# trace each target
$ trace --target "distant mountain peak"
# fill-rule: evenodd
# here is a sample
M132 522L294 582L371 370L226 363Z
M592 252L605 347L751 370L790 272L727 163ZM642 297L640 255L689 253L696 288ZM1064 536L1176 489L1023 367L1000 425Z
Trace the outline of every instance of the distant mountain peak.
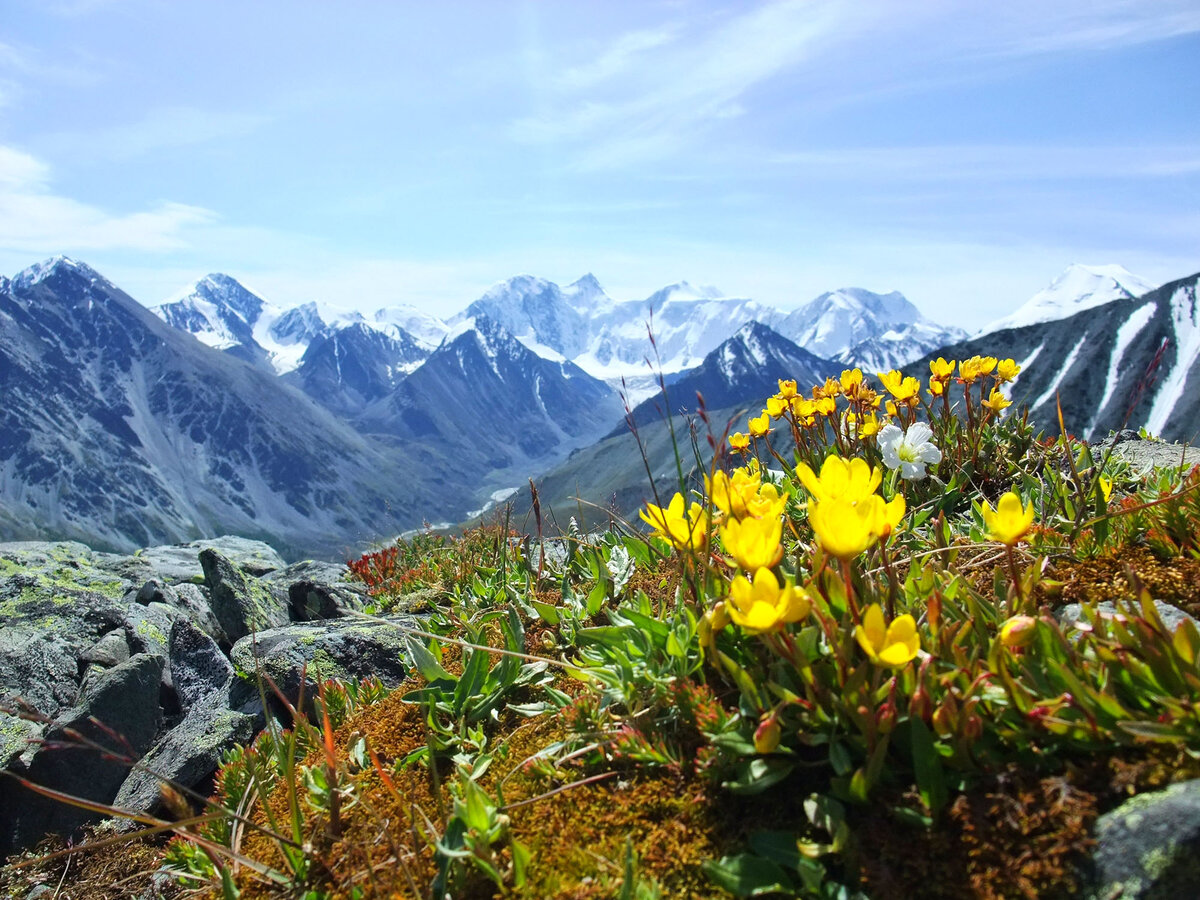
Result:
M992 322L980 330L980 334L1057 320L1116 300L1142 296L1158 287L1117 264L1091 265L1072 263L1046 287L1009 315Z
M69 272L89 279L102 277L96 271L86 264L75 260L65 255L58 255L28 267L15 275L11 283L15 286L21 288L28 288L44 280L54 274L64 272Z

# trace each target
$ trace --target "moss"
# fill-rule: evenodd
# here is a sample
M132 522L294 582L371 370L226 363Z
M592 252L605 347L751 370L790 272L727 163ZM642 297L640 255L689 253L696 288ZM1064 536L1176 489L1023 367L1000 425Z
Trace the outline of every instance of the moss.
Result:
M168 637L152 622L149 619L143 618L138 623L135 630L138 634L164 646L168 643Z

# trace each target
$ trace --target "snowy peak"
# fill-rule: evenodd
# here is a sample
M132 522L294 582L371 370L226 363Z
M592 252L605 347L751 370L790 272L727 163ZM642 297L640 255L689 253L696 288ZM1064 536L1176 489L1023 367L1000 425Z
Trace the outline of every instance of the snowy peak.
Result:
M372 317L374 323L386 332L392 329L400 329L420 342L430 349L436 347L447 335L450 329L448 324L440 318L423 312L408 304L399 304L377 310Z
M13 288L25 290L55 275L70 274L90 280L95 280L103 277L89 266L63 255L59 255L33 265L16 274L10 282Z
M895 291L879 294L860 288L848 287L823 294L789 314L779 323L778 330L804 348L819 356L857 363L854 348L873 339L879 339L890 332L901 336L914 326L920 326L921 332L944 333L947 341L956 336L954 329L946 329L924 318L916 307L902 294ZM916 350L910 358L920 356L922 351Z
M1062 319L1084 310L1089 309L1117 300L1142 296L1158 287L1116 264L1096 266L1072 264L1049 285L1008 316L991 323L978 333L985 334L1004 329L1019 327Z
M322 318L315 302L309 302L282 313L267 329L268 334L280 345L309 344L316 338L324 334L328 327Z
M229 276L217 273L204 276L170 300L150 309L171 326L191 333L203 343L216 349L226 350L243 347L251 350L255 349L254 327L264 310L265 301Z
M642 305L647 309L651 309L656 313L665 305L669 303L722 299L724 296L721 291L711 286L695 287L685 280L665 287L657 291L645 300Z

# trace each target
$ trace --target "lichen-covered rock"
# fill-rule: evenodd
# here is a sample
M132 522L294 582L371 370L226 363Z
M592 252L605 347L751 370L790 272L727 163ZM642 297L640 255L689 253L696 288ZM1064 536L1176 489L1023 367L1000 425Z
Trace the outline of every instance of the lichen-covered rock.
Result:
M144 757L139 767L131 771L120 786L112 805L137 813L156 813L160 807L160 786L164 781L186 788L197 788L217 770L223 754L237 746L250 743L264 718L229 708L231 682L227 684L191 707L182 721L164 735Z
M285 567L286 563L273 548L263 542L232 536L225 536L217 538L181 544L152 547L138 551L137 558L144 560L159 579L171 585L187 582L200 583L206 576L199 559L200 553L207 549L214 550L233 564L254 577Z
M1193 625L1200 627L1200 623L1193 616L1164 601L1154 600L1154 608L1167 630L1172 632L1185 620L1191 621ZM1070 628L1076 622L1084 620L1083 607L1080 603L1071 603L1064 606L1055 611L1055 617L1065 629ZM1112 618L1120 614L1115 604L1107 600L1096 604L1096 611L1104 618Z
M0 770L6 769L28 750L31 743L42 735L44 728L40 725L0 710Z
M172 680L181 708L184 713L224 687L233 675L233 667L213 639L187 619L181 618L174 622L170 636L169 655Z
M1177 900L1200 897L1200 781L1195 780L1171 786L1163 791L1137 795L1099 818L1095 831L1096 846L1088 872L1089 889L1087 895L1092 900Z
M1100 458L1109 453L1126 462L1135 473L1143 474L1155 468L1189 468L1200 463L1200 448L1158 440L1141 438L1136 431L1113 432L1093 445L1093 455Z
M170 585L157 578L151 578L144 582L136 595L136 602L143 605L154 603L161 603L176 609L206 633L219 642L224 640L224 634L212 610L210 595L206 587L185 582L177 585Z
M0 702L20 696L48 717L75 704L79 688L79 658L103 635L122 625L128 605L122 599L128 584L95 568L88 562L90 551L81 545L23 542L0 545ZM79 559L71 559L67 554L79 552Z
M229 641L236 642L252 632L259 632L285 625L289 622L287 598L242 570L214 549L203 549L199 556L211 597L212 611Z
M81 660L107 668L120 664L128 660L131 656L130 647L123 627L106 633L94 644L81 655Z
M359 679L369 676L376 676L387 686L394 687L404 680L410 669L404 633L394 625L417 625L416 621L406 617L393 617L382 622L344 619L321 623L297 624L261 632L256 641L248 636L232 647L231 659L238 673L253 677L257 670L268 675L292 702L299 696L302 669L307 668L305 695L311 698L319 681L330 679Z
M33 783L102 804L110 803L129 772L129 762L117 761L122 757L139 758L151 747L162 720L158 701L163 659L141 653L103 673L85 702L62 715L45 731L44 742L33 755L24 776ZM30 847L50 832L64 834L99 816L76 806L52 800L27 789L13 781L5 781L5 790L0 793L0 857L14 848ZM72 732L111 750L114 759L81 744Z
M264 577L263 581L288 593L291 620L296 621L308 621L338 618L350 612L361 611L369 598L363 584L346 580L347 567L342 565L309 560L296 563Z

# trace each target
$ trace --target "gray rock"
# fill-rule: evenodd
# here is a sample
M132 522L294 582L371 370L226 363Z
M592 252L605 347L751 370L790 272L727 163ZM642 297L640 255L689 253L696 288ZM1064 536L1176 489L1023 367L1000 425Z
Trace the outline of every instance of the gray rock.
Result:
M43 726L4 711L0 711L0 770L8 768L12 764L29 748L31 742L37 740L45 730Z
M121 809L139 813L153 813L159 811L161 804L160 786L165 780L174 786L192 789L201 785L217 770L223 754L237 746L249 743L262 723L263 718L228 708L230 684L222 690L209 694L205 700L192 706L182 721L163 736L145 756L138 767L130 771L116 794L113 805Z
M1139 795L1100 817L1095 828L1096 847L1087 873L1088 886L1087 897L1096 900L1171 900L1200 897L1200 781L1194 780L1171 786L1163 791Z
M108 668L127 661L131 655L129 645L124 628L119 628L106 633L91 647L84 651L80 659L85 662Z
M293 564L263 578L264 582L287 592L292 621L313 621L340 617L350 612L361 611L369 599L364 585L346 580L347 566L309 560Z
M144 755L153 743L161 721L158 699L163 659L146 654L140 654L104 673L87 701L65 713L48 728L42 744L33 755L25 776L35 784L103 804L110 803L129 772L129 764ZM99 816L72 805L51 800L10 781L0 796L0 857L11 850L32 846L48 833L66 834ZM114 759L82 745L71 731L112 751Z
M184 617L173 607L159 603L153 603L146 606L135 604L131 606L123 622L126 638L133 653L148 653L165 659L169 658L170 635L176 621Z
M0 558L0 703L20 696L45 715L52 717L75 703L79 686L79 658L104 634L120 627L128 609L122 598L127 584L90 566L82 545L29 543L0 545ZM85 553L77 563L61 554L81 548Z
M252 575L261 575L285 567L286 563L273 548L263 542L230 536L181 544L158 546L138 551L137 557L147 561L157 577L173 585L185 582L199 583L204 580L205 574L199 561L199 553L206 549L213 549L236 565Z
M187 619L182 618L174 622L170 635L169 654L172 682L184 713L227 685L233 674L233 667L212 638Z
M143 605L154 603L162 603L179 611L201 629L219 642L224 640L224 634L212 610L210 595L206 587L185 582L174 586L155 578L145 581L136 596L136 602Z
M288 624L289 620L286 598L243 571L215 550L205 548L199 555L211 596L212 611L229 641L236 642L252 632L258 632Z
M1200 463L1200 447L1194 447L1157 440L1140 439L1136 432L1123 431L1113 433L1093 445L1095 456L1099 457L1111 451L1113 456L1124 460L1136 474L1145 474L1154 468L1187 468Z
M378 677L386 686L394 687L404 680L410 669L404 633L390 623L416 625L418 621L408 617L393 617L384 622L344 619L317 624L297 624L262 632L254 639L245 637L232 647L231 659L238 673L252 676L259 670L270 677L293 704L299 695L302 668L307 667L305 697L314 696L319 681L329 679L360 679L370 675Z
M1173 632L1185 619L1200 627L1200 622L1187 613L1164 601L1154 600L1155 609L1167 630ZM1054 613L1057 620L1064 629L1068 629L1076 622L1084 620L1083 607L1080 603L1072 603L1059 608ZM1114 602L1104 601L1096 604L1096 609L1103 618L1112 618L1119 614Z

